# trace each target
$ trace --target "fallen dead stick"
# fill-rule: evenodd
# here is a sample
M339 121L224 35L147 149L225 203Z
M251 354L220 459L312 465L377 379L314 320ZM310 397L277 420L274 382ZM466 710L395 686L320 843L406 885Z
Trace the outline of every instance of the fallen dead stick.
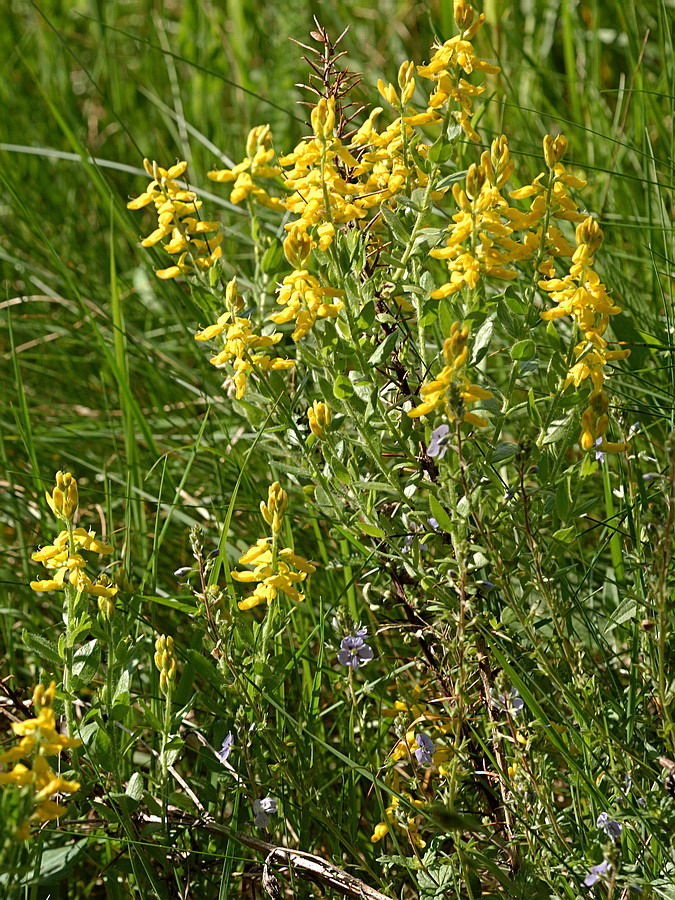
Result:
M217 823L207 815L192 816L175 807L168 807L172 821L186 824L193 828L202 828L210 832L230 837L265 856L263 875L263 885L270 896L275 900L281 896L276 878L269 872L269 866L274 862L288 866L298 875L339 892L344 896L358 898L358 900L392 900L388 896L369 886L359 879L320 857L306 852L281 847L240 832L235 832L227 827ZM162 825L161 816L142 814L136 818L144 823Z

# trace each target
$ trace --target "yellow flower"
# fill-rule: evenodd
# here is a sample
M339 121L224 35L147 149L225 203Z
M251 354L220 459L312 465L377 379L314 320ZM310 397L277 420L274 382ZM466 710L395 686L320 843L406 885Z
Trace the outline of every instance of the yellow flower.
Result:
M308 408L307 413L310 430L318 439L325 439L326 433L331 421L331 411L329 406L322 401L316 401Z
M419 825L415 814L410 815L408 810L404 811L400 808L401 802L398 796L392 796L389 804L385 810L385 819L376 825L371 836L371 842L376 843L383 839L393 827L407 835L412 844L418 849L422 849L427 845L419 833ZM402 792L402 796L414 807L421 808L425 805L424 801L414 799L408 792ZM394 778L395 790L398 790L398 778Z
M56 684L52 681L48 689L39 684L34 690L33 703L36 714L34 718L11 724L14 734L21 738L18 744L0 755L0 763L16 763L11 770L0 774L0 784L11 784L17 787L32 787L34 810L30 820L41 822L49 822L63 815L67 808L51 799L57 794L71 794L79 790L80 784L75 781L69 781L54 772L46 758L80 746L82 742L78 739L70 738L56 731L54 713L52 708ZM17 828L16 837L23 840L28 838L31 832L28 819ZM31 759L30 767L15 761L19 759Z
M343 296L342 291L321 285L317 278L305 270L295 270L284 278L277 297L277 303L285 307L283 311L270 316L271 320L278 325L294 321L296 326L292 334L293 340L297 341L308 333L317 321L322 318L336 318L342 306L342 302L326 302Z
M262 603L270 604L277 596L280 591L296 602L302 602L305 596L297 590L296 585L301 583L316 570L314 565L294 552L291 548L278 549L274 555L271 538L260 539L239 558L239 564L253 566L253 571L231 571L232 578L241 583L256 584L253 594L238 604L240 610L252 609Z
M484 87L471 85L461 74L471 75L474 71L486 74L497 74L500 68L490 64L476 56L471 40L484 22L483 13L474 20L474 10L463 0L455 0L454 6L455 18L460 33L437 48L429 63L418 68L419 76L436 81L436 87L429 99L427 112L408 120L410 124L423 124L442 121L444 116L443 110L451 102L460 107L451 113L471 141L479 141L479 137L471 125L472 107L473 98L484 91Z
M275 155L272 145L272 135L269 124L254 127L250 132L247 139L247 155L242 162L229 169L213 170L207 173L209 178L218 183L234 182L229 199L235 205L249 198L262 205L277 210L283 210L283 203L279 198L271 197L265 189L258 183L257 179L277 178L281 173L280 167L273 163Z
M237 315L244 303L236 292L236 279L232 279L227 286L226 299L229 308L216 322L196 334L195 339L199 341L213 340L224 335L223 348L210 359L211 364L219 368L229 364L234 370L234 382L237 399L241 399L245 393L248 373L257 371L288 370L294 366L293 360L269 356L268 351L283 338L283 334L259 335L254 332L250 320Z
M68 585L74 586L78 591L111 598L119 591L104 575L93 581L85 571L87 563L80 550L103 555L111 554L114 548L98 540L93 530L87 530L81 526L72 529L72 518L77 508L77 488L75 480L68 472L65 477L60 471L56 477L57 485L51 496L51 505L57 516L65 521L68 528L59 532L52 545L47 545L34 552L31 557L34 562L40 563L51 573L49 578L37 579L30 582L30 586L33 590L43 592L65 590ZM58 487L67 483L66 489Z
M140 244L146 248L166 240L163 246L168 253L179 256L177 262L168 268L156 270L157 276L164 280L191 273L196 270L203 271L211 267L222 254L221 243L223 238L219 223L200 220L197 213L202 204L193 191L183 189L177 181L186 171L187 163L183 161L172 167L165 169L144 159L144 168L153 179L140 196L131 200L127 205L128 209L138 210L153 202L157 215L157 226ZM199 235L211 235L202 239Z
M461 412L462 421L481 427L487 425L487 420L469 411L468 406L476 402L492 397L492 393L471 383L461 371L468 358L468 343L469 331L468 326L461 327L456 321L451 327L451 336L445 340L443 350L446 365L435 379L420 388L422 403L407 413L411 417L419 417L429 414L441 406L445 406L446 412L450 421L454 421ZM450 397L454 388L457 398Z

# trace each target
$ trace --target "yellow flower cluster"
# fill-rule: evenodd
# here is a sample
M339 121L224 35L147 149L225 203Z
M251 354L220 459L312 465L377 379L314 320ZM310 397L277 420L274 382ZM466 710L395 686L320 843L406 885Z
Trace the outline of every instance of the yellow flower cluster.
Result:
M608 442L605 437L609 422L607 412L609 401L603 388L606 377L604 369L608 362L625 359L630 353L630 349L610 350L604 336L610 317L619 314L621 310L608 295L606 288L593 268L595 254L601 245L603 237L601 229L593 218L587 217L576 229L577 247L572 257L572 264L567 275L563 279L555 278L540 281L539 286L548 293L557 306L541 313L542 318L547 321L566 316L572 317L584 338L574 349L577 360L568 373L565 387L573 384L578 388L587 378L593 383L588 406L582 415L581 445L586 451L595 447L602 452L624 452L627 444Z
M253 571L231 571L232 578L241 583L257 585L252 594L237 604L241 610L248 610L265 602L269 605L276 598L279 590L295 602L302 602L305 596L295 587L304 581L308 575L316 571L315 566L303 557L298 555L290 548L278 548L277 541L288 500L286 493L276 481L269 489L267 502L261 502L261 510L263 517L272 530L272 537L260 539L239 558L239 564L253 567Z
M385 810L385 818L375 826L371 839L372 844L381 840L394 828L407 835L412 844L418 849L422 849L427 845L419 832L419 825L417 816L410 810L401 809L401 800L394 794ZM422 808L426 805L424 801L414 798L407 792L399 792L399 778L395 772L393 785L395 790L415 808Z
M561 160L567 148L567 139L562 135L555 137L547 134L543 140L543 151L548 171L540 173L529 185L510 191L510 197L516 200L531 199L530 208L526 214L511 210L509 214L514 228L527 230L523 242L532 256L539 252L538 271L548 277L553 277L555 257L572 257L574 250L560 229L552 221L556 219L572 222L580 222L586 217L580 212L577 204L569 194L569 188L580 189L586 186L586 182L568 172Z
M160 279L169 279L196 271L204 271L210 268L223 252L220 246L223 237L219 223L199 220L198 212L203 202L197 200L194 192L181 187L177 181L185 172L188 163L182 161L167 170L144 158L144 167L153 180L148 185L145 191L126 205L129 209L138 210L154 202L158 221L156 229L140 243L145 247L150 247L167 238L171 238L162 246L170 254L179 256L175 265L155 271ZM208 233L209 237L199 237Z
M11 771L0 773L0 784L13 784L19 787L31 786L33 793L34 810L30 818L19 826L17 837L24 839L29 837L30 821L41 822L50 822L62 816L67 808L53 799L57 794L71 794L80 789L79 782L66 780L52 770L47 757L56 755L63 751L80 746L81 740L70 738L57 732L52 704L55 696L55 681L47 688L40 684L34 689L33 702L36 717L12 724L13 733L21 739L17 745L0 755L0 763L15 763ZM30 766L17 761L21 759L30 760Z
M492 142L491 150L482 152L480 164L469 166L464 189L458 184L453 185L453 194L458 207L444 247L430 250L431 257L447 260L450 280L430 295L437 299L448 297L466 286L474 290L481 277L488 276L509 280L516 278L516 264L535 257L539 273L552 277L556 257L572 256L574 249L554 221L559 220L578 222L584 219L568 188L583 188L586 182L568 172L561 161L567 146L565 136L544 136L543 147L547 170L541 173L529 184L509 192L513 200L530 199L529 211L522 211L513 207L501 193L515 168L510 158L507 139L503 134ZM520 231L525 232L519 241L513 236Z
M454 421L460 414L462 421L481 427L487 425L487 420L467 409L471 404L492 397L492 393L472 383L461 371L468 359L468 340L470 332L468 326L461 326L456 321L451 328L451 335L444 341L443 354L446 365L435 379L420 388L422 403L407 413L414 418L428 415L440 406L444 406L449 420Z
M31 557L34 562L40 563L50 572L50 577L31 581L29 586L36 591L59 591L71 586L77 590L101 598L111 599L119 590L104 573L94 580L85 571L87 562L80 551L106 555L111 554L114 548L98 540L94 531L79 527L73 528L73 519L78 507L78 493L76 481L71 474L59 471L56 475L56 486L51 495L47 492L47 500L54 514L65 522L67 528L59 533L51 545L47 545L34 552Z
M484 91L484 87L470 84L463 76L478 72L485 74L498 74L500 68L477 57L471 41L485 20L484 13L475 18L475 11L463 0L454 0L454 17L460 33L437 48L428 65L418 67L418 73L423 77L433 80L437 85L430 97L427 111L407 119L409 124L417 125L443 121L449 111L460 125L468 138L473 141L481 140L471 124L473 112L473 99ZM448 109L451 102L458 105L459 109L454 110Z
M229 200L235 205L249 199L267 207L277 210L283 210L282 201L269 195L265 189L256 182L257 178L274 179L281 175L281 168L273 163L275 155L272 145L272 134L268 124L253 128L249 133L246 147L247 155L243 161L231 169L213 170L207 173L210 179L219 183L234 182Z
M237 399L241 399L245 393L248 374L254 371L287 370L293 367L295 361L270 356L268 351L282 339L282 334L260 335L255 333L249 319L238 315L243 307L243 303L236 290L236 279L232 279L228 284L226 291L227 312L220 316L215 324L209 326L195 335L196 340L201 341L213 340L223 335L223 348L209 360L216 367L231 365L234 371L233 381Z
M431 257L447 261L451 279L430 295L439 300L455 293L465 286L475 288L481 276L485 275L510 280L517 276L511 264L530 255L530 250L513 239L514 227L510 221L518 215L500 193L513 171L506 137L502 135L493 141L490 152L484 151L479 165L472 164L467 173L464 190L458 183L453 186L453 195L459 209L453 217L454 226L450 228L445 247L430 250Z
M343 304L339 299L344 292L328 286L322 286L317 277L311 274L307 268L296 268L289 275L285 276L278 290L277 303L285 308L281 312L269 316L276 324L285 324L291 321L295 321L295 328L292 334L293 340L298 341L307 334L318 320L324 318L336 318ZM288 260L304 267L308 264L311 245L307 238L307 234L294 227L283 244ZM309 252L303 259L300 254L305 246Z

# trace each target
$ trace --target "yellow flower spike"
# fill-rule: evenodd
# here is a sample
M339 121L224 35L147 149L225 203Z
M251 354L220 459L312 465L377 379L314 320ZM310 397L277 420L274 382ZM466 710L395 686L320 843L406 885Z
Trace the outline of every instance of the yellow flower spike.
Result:
M446 413L450 421L455 421L461 408L462 420L479 427L487 425L487 421L469 410L470 405L480 400L492 398L492 393L471 383L467 377L460 371L468 359L468 344L469 331L467 326L461 327L456 321L451 328L451 336L444 341L443 354L446 365L437 377L420 388L421 403L407 413L409 417L416 418L429 414L441 406L445 406Z
M295 586L302 583L308 575L316 571L315 565L294 552L292 548L278 548L276 542L288 501L286 493L277 482L269 487L267 503L261 502L261 512L267 524L270 525L274 536L260 539L239 557L239 564L253 567L253 571L231 571L232 579L244 584L255 585L253 593L238 604L240 610L249 610L261 604L271 604L280 591L295 602L303 602L304 596Z
M311 407L308 408L307 413L310 430L317 438L321 440L325 439L327 429L331 421L331 411L329 406L322 401L314 401Z
M210 268L222 254L219 246L222 239L219 223L199 220L197 213L202 204L196 197L195 192L183 189L177 181L186 171L187 162L181 161L167 170L145 159L144 168L153 179L142 194L128 202L127 207L136 210L153 203L157 214L157 227L140 242L143 247L150 247L163 242L164 249L171 254L180 254L178 261L169 267L156 270L157 277L166 280ZM206 235L206 240L196 240L195 235Z
M177 665L174 649L174 642L172 636L161 635L156 639L154 659L155 665L159 672L160 678L160 688L165 695L169 694L176 679Z

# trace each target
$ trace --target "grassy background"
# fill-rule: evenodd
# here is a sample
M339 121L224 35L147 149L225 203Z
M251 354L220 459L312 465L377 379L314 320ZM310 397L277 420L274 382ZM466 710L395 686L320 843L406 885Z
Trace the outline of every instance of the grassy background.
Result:
M254 438L223 402L219 378L192 337L200 315L181 284L157 282L152 273L153 254L138 249L139 215L125 210L126 200L146 183L138 168L144 155L164 163L186 157L192 182L215 195L206 205L226 223L225 271L245 272L253 252L246 211L230 208L204 174L219 159L240 159L249 127L269 121L278 147L287 147L304 133L301 83L307 70L290 38L306 41L313 14L336 36L348 25L345 64L363 74L362 94L375 104L377 77L393 78L402 58L426 61L433 38L452 35L451 3L375 2L288 3L109 0L75 2L11 0L0 16L0 284L0 467L3 552L0 565L4 673L31 680L14 648L18 624L41 630L58 621L60 610L44 596L38 603L25 585L34 572L29 553L50 527L41 493L57 468L73 467L100 530L115 534L129 576L145 597L175 597L174 569L186 562L188 527L200 521L212 541L235 498L234 531L242 545L259 537L251 516L272 473L255 449L243 464ZM586 205L601 216L606 239L600 268L626 311L615 327L633 346L633 364L613 389L625 399L626 414L661 439L672 426L674 380L671 361L672 281L662 276L672 270L673 7L665 2L493 2L484 7L490 24L480 49L500 64L504 102L490 104L479 127L485 138L506 130L516 162L529 170L545 132L561 130L570 138L569 159L587 174ZM346 817L330 826L318 804L312 813L321 822L331 852L353 847L359 823ZM156 602L143 612L156 624L168 620L167 608ZM189 620L173 609L172 630L189 632ZM282 714L278 715L279 741L286 735ZM232 491L243 468L236 498Z

